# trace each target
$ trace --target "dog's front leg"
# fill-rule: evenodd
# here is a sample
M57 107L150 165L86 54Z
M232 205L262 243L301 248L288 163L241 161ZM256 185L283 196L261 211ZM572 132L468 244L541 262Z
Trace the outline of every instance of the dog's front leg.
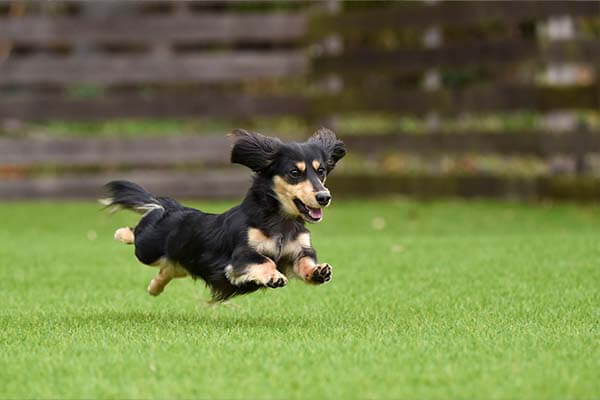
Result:
M327 263L317 264L316 252L311 248L303 248L301 253L294 262L293 266L293 270L295 274L307 283L318 284L322 284L331 280L332 276L332 267Z
M228 280L235 286L241 286L247 283L252 283L273 288L282 287L287 284L287 279L277 268L275 262L271 259L262 255L250 248L243 247L236 250L232 258L231 264L227 265L225 269L225 273Z

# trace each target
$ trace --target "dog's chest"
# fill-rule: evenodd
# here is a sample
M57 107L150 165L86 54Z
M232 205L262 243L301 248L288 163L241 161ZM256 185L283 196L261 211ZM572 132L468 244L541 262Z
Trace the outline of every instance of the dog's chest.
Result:
M290 238L280 234L269 236L265 235L261 230L251 227L248 231L248 245L259 253L272 259L277 262L282 259L294 260L301 253L303 248L308 248L311 246L310 241L310 235L305 232L299 234L295 237Z

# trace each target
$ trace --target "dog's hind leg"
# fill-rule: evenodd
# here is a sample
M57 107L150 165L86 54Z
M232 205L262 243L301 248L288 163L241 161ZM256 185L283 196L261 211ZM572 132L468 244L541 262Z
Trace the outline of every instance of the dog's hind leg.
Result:
M151 281L147 289L149 294L153 296L157 296L161 294L168 283L174 278L178 278L185 277L188 275L187 271L183 268L179 266L172 263L165 259L160 259L157 263L160 267L159 273Z
M114 236L115 240L125 244L133 244L135 240L133 229L129 227L124 227L116 230Z

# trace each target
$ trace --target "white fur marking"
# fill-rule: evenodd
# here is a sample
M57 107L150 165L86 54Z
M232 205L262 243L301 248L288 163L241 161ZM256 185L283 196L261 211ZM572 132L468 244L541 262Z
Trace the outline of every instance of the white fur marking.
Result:
M133 208L137 211L143 211L147 213L147 212L158 209L164 210L164 207L161 205L153 203L149 203L138 206L136 206Z
M105 198L101 199L98 199L98 202L103 205L110 208L107 210L109 214L113 214L120 210L122 208L120 205L116 204L112 204L113 202L113 198Z
M230 281L233 285L238 286L242 283L240 277L235 277L233 273L233 266L230 264L226 266L225 271L226 278Z

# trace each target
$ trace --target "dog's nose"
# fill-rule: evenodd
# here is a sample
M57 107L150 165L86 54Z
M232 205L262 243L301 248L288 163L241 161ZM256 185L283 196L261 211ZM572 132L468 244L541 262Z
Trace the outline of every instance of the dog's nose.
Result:
M331 199L331 196L329 192L323 191L322 192L318 192L315 197L316 197L317 202L321 205L324 206L328 205Z

